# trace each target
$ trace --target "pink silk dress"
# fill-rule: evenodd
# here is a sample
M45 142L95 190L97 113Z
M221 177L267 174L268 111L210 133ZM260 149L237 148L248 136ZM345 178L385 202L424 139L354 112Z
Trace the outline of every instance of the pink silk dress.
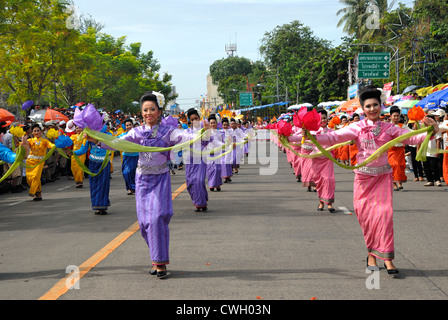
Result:
M393 200L392 169L388 162L388 156L385 152L383 155L366 166L355 170L354 189L354 209L363 232L367 251L372 255L383 260L390 260L394 259ZM324 134L316 135L317 141L323 145L332 145L348 141L354 140L358 148L357 163L361 164L380 147L390 141L408 132L387 122L375 122L365 119L338 130ZM414 145L422 143L426 137L426 133L408 138L402 143Z
M312 164L311 168L314 182L316 186L316 189L319 200L326 204L330 204L334 203L335 188L334 165L332 161L323 155L322 157L312 159ZM328 133L334 131L326 126L325 128L321 128L317 131L311 134L319 135ZM311 154L319 153L320 152L318 148L314 146L314 150ZM321 145L325 148L331 147L328 145Z
M300 172L303 186L308 187L315 186L315 183L313 181L313 173L311 168L312 166L312 159L308 159L300 156L298 166L300 166ZM300 150L298 152L302 154L311 154L314 150L314 145L308 141L301 145L296 147ZM289 141L295 143L301 143L302 137L302 131L298 129L293 135L288 138Z
M296 176L298 179L301 175L301 157L293 153L292 162L293 168ZM301 128L295 127L294 125L292 135L299 134L300 136L302 132ZM293 145L295 146L291 146L294 151L298 153L302 152L301 151L301 146L299 145ZM298 143L297 141L296 144Z

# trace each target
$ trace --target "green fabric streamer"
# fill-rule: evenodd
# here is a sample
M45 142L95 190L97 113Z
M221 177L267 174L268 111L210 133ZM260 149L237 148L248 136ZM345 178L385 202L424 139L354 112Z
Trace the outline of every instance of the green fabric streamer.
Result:
M92 173L79 158L77 155L73 154L75 160L83 171L92 177L98 176L104 169L107 165L110 160L110 158L112 151L108 150L101 166L98 172L99 173Z
M397 144L402 142L416 135L427 132L427 135L424 142L422 143L416 158L417 161L426 161L426 152L428 148L428 144L432 134L435 127L431 126L422 129L406 133L390 141L379 148L368 158L364 162L359 165L355 166L348 166L338 162L329 152L325 150L313 136L307 131L305 131L308 137L313 143L325 156L338 165L343 168L352 170L360 168L366 166L377 159L391 148Z
M82 171L86 173L92 177L94 177L100 174L104 169L107 165L110 160L110 157L112 153L110 150L108 150L98 173L92 173L79 158L76 154L72 153L75 160L78 164L80 167ZM57 151L64 157L68 159L71 159L71 157L67 156L63 150L64 149L57 148Z
M278 136L281 143L295 154L304 158L312 159L323 156L326 157L339 166L345 169L352 170L366 166L377 159L395 145L404 141L418 134L427 133L425 140L421 145L418 153L416 157L416 161L426 161L426 153L428 150L428 146L434 127L430 126L415 131L409 132L386 143L377 150L367 159L363 163L356 166L351 166L345 165L337 161L332 155L330 151L345 144L351 143L351 141L341 144L335 145L327 149L323 148L315 138L311 135L309 131L305 130L304 131L313 144L318 148L320 152L312 155L300 154L294 151L286 137Z
M205 132L205 129L201 129L195 138L191 140L176 145L172 147L165 148L157 147L149 147L138 144L121 139L117 138L113 136L92 130L88 128L85 128L84 131L87 135L105 144L115 150L132 153L133 152L162 152L179 151L184 148L196 142L201 139Z
M232 147L228 150L225 152L224 152L217 156L211 157L206 156L206 160L210 161L214 161L219 159L230 153L234 150L233 145L233 143L230 143L230 144ZM250 140L249 139L245 139L244 141L237 143L235 143L235 146L244 145L248 143L249 143Z
M430 153L435 154L443 154L448 153L448 148L447 150L443 150L430 148L431 149L426 150Z
M420 130L423 130L427 129L427 133L426 137L424 141L420 146L416 156L416 161L419 161L426 162L427 153L428 149L428 145L435 127L431 126L430 127L422 129Z
M13 173L16 168L21 164L26 155L26 150L24 147L20 146L16 149L16 157L15 161L9 169L3 176L0 180L0 184L2 182Z
M57 149L55 145L45 156L40 162L39 160L39 163L33 166L30 166L26 164L25 165L26 168L31 169L38 167L39 165L49 159L56 149Z
M196 137L186 142L175 145L175 146L166 148L142 146L138 144L121 139L102 133L92 130L88 128L85 128L84 131L87 135L99 141L116 150L127 152L168 152L172 151L176 152L187 149L191 145L198 141L203 137L205 133L205 129L201 129L198 133ZM205 155L207 154L216 153L220 151L223 147L218 147L212 150L198 151L193 149L192 152ZM227 153L220 154L219 156L209 158L209 160L216 160L222 157L227 154L234 149L230 149ZM236 145L240 145L245 144L249 142L249 139L244 141L236 144ZM227 149L227 142L226 147Z
M299 153L290 146L298 146L302 144L293 144L288 141L286 137L278 135L279 134L275 132L274 134L278 137L283 146L287 148L296 155L303 158L310 159L318 158L324 156L326 156L321 152L320 152L313 154L303 154ZM349 142L346 142L334 145L324 150L330 151L329 152L333 150L348 144L352 144L352 141L347 141Z

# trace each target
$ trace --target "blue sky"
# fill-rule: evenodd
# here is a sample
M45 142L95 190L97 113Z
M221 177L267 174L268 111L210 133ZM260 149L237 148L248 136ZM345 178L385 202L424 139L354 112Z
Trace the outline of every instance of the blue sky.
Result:
M340 17L336 16L336 12L343 7L338 0L196 0L189 1L169 0L156 1L149 0L73 0L81 14L90 15L96 20L103 23L106 27L101 31L116 37L127 36L127 43L141 42L143 51L153 50L155 57L161 65L161 72L167 72L173 76L173 82L179 95L178 101L184 110L195 106L195 101L207 93L206 80L210 65L215 61L226 57L225 45L236 42L238 46L237 55L255 61L261 59L258 48L265 32L269 32L277 26L299 20L311 29L317 37L331 41L334 45L338 45L343 34L342 28L336 28ZM412 0L402 0L401 2L411 6Z

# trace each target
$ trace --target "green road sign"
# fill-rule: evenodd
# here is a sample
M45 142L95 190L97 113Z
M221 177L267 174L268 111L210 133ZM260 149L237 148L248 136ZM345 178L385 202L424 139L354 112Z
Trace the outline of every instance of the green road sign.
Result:
M246 106L253 106L253 96L251 92L247 92L249 93L240 93L240 105L241 107Z
M383 79L390 78L390 66L391 54L386 52L381 52L377 53L359 53L358 58L358 79Z

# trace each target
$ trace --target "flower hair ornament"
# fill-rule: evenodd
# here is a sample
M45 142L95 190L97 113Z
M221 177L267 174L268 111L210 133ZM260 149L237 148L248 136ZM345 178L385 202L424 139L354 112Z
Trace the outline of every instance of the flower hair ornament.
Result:
M156 96L158 105L160 109L163 109L165 104L165 98L163 94L159 92L153 91L151 93Z

